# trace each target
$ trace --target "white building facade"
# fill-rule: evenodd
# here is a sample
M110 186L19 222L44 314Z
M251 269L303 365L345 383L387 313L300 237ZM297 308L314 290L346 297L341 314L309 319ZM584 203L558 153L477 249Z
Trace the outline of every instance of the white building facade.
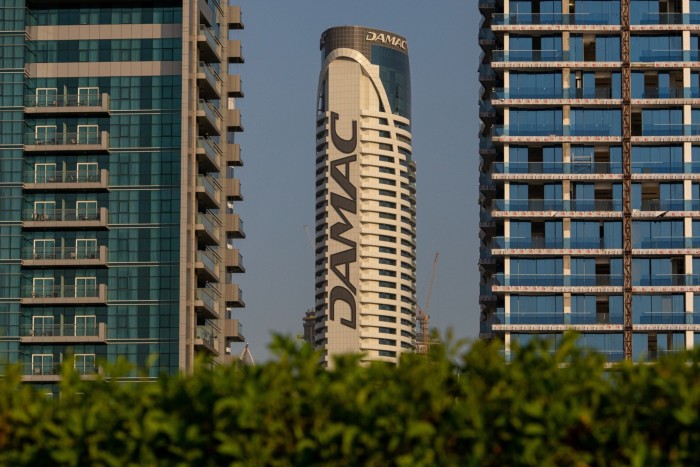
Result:
M415 205L415 164L411 158L410 81L407 43L405 38L385 31L355 26L329 28L321 37L322 64L319 80L316 135L316 240L315 275L316 347L324 351L324 364L331 366L333 355L362 352L364 361L375 360L397 362L401 353L415 351L415 318L416 310L415 277L416 216Z

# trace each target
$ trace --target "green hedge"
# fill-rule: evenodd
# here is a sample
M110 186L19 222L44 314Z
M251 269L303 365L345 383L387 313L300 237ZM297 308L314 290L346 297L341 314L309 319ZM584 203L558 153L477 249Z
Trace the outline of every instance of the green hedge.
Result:
M203 367L189 377L164 377L155 383L120 383L105 381L83 381L66 366L59 399L40 396L28 385L19 384L19 369L13 369L0 382L0 465L8 465L350 465L700 465L700 368L692 363L700 354L677 354L652 365L625 364L605 372L602 357L580 355L570 338L554 353L543 343L534 343L515 353L511 364L505 364L496 347L477 342L467 351L435 349L429 360L414 355L403 359L399 367L381 364L360 367L355 356L339 360L334 371L319 369L317 354L286 339L275 338L275 360L255 367ZM113 376L124 369L111 369Z

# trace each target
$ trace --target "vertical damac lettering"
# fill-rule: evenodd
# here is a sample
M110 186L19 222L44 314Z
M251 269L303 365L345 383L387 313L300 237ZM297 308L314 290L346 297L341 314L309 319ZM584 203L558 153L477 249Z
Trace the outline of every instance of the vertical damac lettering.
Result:
M331 161L330 176L342 189L345 195L337 193L331 193L330 204L341 220L332 225L330 232L331 241L335 241L350 247L345 250L331 255L330 262L331 270L343 285L337 285L330 291L330 302L329 319L334 322L336 302L343 302L348 306L350 313L349 319L341 318L340 321L342 325L355 329L357 325L356 312L356 287L351 283L350 270L351 263L356 262L357 258L356 242L342 235L354 228L343 211L354 214L357 212L357 197L356 188L350 180L351 166L357 159L357 155L351 155ZM350 139L343 139L336 132L336 122L339 117L338 113L331 112L331 139L334 147L344 154L350 154L355 151L357 144L357 121L352 120L352 135Z

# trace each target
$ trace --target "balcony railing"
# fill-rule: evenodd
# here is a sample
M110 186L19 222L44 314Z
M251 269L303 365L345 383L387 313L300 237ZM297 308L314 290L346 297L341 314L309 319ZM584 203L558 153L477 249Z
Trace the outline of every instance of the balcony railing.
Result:
M553 49L549 50L493 50L491 57L492 62L511 62L515 61L528 62L566 61L569 60L569 52L558 49Z
M100 292L105 285L97 284L95 285L85 285L81 286L67 285L39 286L26 286L21 289L22 297L25 298L95 298L100 297Z
M508 286L561 286L584 287L609 286L623 286L623 278L622 274L573 274L569 275L557 274L514 274L506 275L500 273L495 275L496 281L495 285Z
M215 99L219 99L223 92L223 82L219 75L213 67L203 62L199 62L199 72L204 76L204 80L207 84L207 88L204 97Z
M99 152L109 152L109 132L105 131L98 132L71 132L57 133L53 132L39 133L28 133L24 135L24 150L27 152L86 152L90 151Z
M206 270L211 280L218 281L221 259L215 251L208 249L206 250L196 250L196 262L201 263Z
M496 162L492 164L494 174L612 174L622 174L622 162L571 162L567 163L559 162ZM690 173L700 172L700 163L691 163L660 161L650 161L646 162L631 162L632 174L655 174Z
M101 220L102 210L98 208L94 209L57 209L45 209L40 211L30 210L25 210L23 218L25 221L44 222L53 222L60 221L71 222L90 221Z
M215 134L220 135L221 133L221 122L223 117L217 108L210 102L200 99L197 108L198 112L202 112L206 119L205 121L208 123L206 129ZM204 123L201 119L199 123Z
M700 135L700 124L670 124L660 124L644 125L642 128L642 136L695 136Z
M204 230L209 238L213 244L218 244L220 235L221 223L219 219L215 214L211 213L197 213L196 218L196 225L202 225Z
M222 188L218 181L211 176L207 175L197 175L196 186L201 189L202 189L209 199L209 203L204 203L214 205L206 207L218 207L221 201L221 192ZM200 199L200 203L204 202Z
M623 317L622 313L564 313L511 313L508 315L501 311L495 315L499 322L494 324L528 325L532 324L555 325L569 324L576 325L617 324L623 324Z
M584 199L574 200L552 199L513 199L509 200L497 199L493 199L493 208L496 210L509 211L605 211L617 211L622 209L622 200L592 200Z
M20 336L25 337L97 337L99 334L99 326L96 325L92 326L69 324L56 324L52 325L44 324L29 324L20 326Z
M196 339L201 339L204 344L211 349L215 349L216 337L215 339L213 328L209 325L201 325L196 327Z
M219 315L219 308L220 294L216 288L207 286L208 287L201 287L196 289L196 301L201 302L201 306L195 306L204 317L218 319Z
M214 140L210 138L201 136L197 138L197 150L198 154L203 154L204 158L200 157L200 165L203 165L203 168L210 171L217 172L221 170L222 158L223 154L222 150Z
M553 86L551 87L534 87L530 88L526 87L510 88L494 88L491 93L492 99L559 99L564 98L564 93L563 89L558 89Z
M700 56L700 52L697 50L674 50L660 49L658 50L642 50L638 59L633 61L645 62L666 61L697 61Z
M700 274L655 274L651 275L640 275L632 278L633 285L638 286L689 286L700 285Z
M50 114L81 113L109 112L110 98L108 93L93 95L31 95L25 96L24 102L25 108L25 112L35 114L46 113Z
M94 246L96 247L57 247L25 248L23 251L22 257L26 259L41 260L71 260L94 259L98 258L100 253L100 247Z
M551 249L564 248L564 240L560 239L543 237L501 237L493 237L491 241L491 247L496 249L500 248L505 249Z
M688 200L680 199L660 199L656 200L642 200L641 207L641 211L695 211L700 210L700 199L692 199Z
M695 12L693 13L656 13L648 12L643 14L639 24L644 25L653 25L657 24L662 25L691 24L700 24L700 13Z
M492 24L497 25L602 25L619 24L619 19L617 23L611 23L615 20L609 15L604 14L582 13L574 14L552 13L518 13L500 14L501 13L492 15Z
M199 27L199 36L205 38L205 40L201 42L206 42L208 48L201 49L207 53L205 53L206 57L211 61L221 61L221 57L223 56L223 47L221 43L217 37L213 29L200 24Z

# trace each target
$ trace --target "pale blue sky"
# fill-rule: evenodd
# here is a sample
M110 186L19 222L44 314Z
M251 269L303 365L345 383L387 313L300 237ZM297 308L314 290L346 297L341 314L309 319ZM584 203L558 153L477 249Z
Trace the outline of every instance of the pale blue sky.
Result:
M480 50L476 41L480 17L475 0L240 0L245 28L236 34L242 41L245 64L239 66L245 98L239 101L245 132L239 138L245 165L238 171L245 200L235 207L244 220L247 238L239 243L247 273L238 276L247 307L237 312L256 361L269 357L267 346L273 331L293 335L302 333L301 319L306 309L313 308L313 250L303 226L307 224L313 233L315 204L315 97L320 64L319 35L330 26L361 25L392 31L408 38L412 83L412 123L414 156L417 166L418 299L424 305L435 252L441 255L430 307L431 325L443 330L450 326L458 337L478 337L478 115L478 88L477 71Z

